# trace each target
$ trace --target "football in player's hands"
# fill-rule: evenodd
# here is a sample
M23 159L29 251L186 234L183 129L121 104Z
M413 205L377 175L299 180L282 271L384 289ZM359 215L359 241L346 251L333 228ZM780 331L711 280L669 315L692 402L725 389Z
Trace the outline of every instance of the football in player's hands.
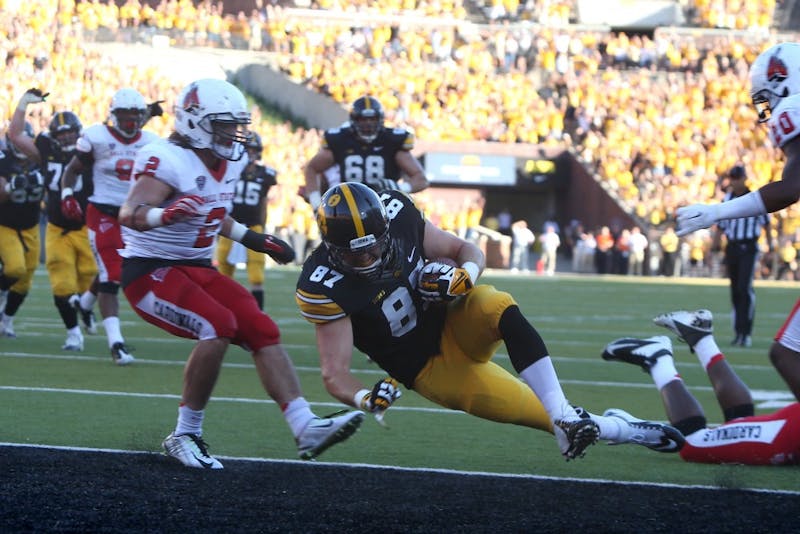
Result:
M470 291L473 287L473 283L468 273L462 268L458 267L456 262L449 258L438 258L426 263L419 274L418 283L418 290L423 300L434 303L447 302Z

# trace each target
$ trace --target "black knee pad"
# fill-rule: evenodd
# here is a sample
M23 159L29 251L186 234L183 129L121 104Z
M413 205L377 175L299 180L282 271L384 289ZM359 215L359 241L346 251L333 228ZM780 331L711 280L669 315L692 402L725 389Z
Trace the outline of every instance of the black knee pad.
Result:
M519 373L540 359L548 355L548 351L544 342L539 333L524 316L518 306L514 305L508 307L503 313L499 322L499 330L504 341L513 367Z

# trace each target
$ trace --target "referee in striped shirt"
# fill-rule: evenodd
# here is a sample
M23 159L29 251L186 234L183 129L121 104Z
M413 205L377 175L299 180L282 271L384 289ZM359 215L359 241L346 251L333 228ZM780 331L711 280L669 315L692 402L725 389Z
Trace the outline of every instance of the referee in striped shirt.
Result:
M733 310L733 323L735 334L732 345L748 347L753 343L751 338L755 313L755 293L753 285L753 279L759 255L758 241L764 229L767 233L767 238L769 243L770 222L768 213L759 215L718 221L718 229L726 235L725 262L730 283L730 291ZM746 174L744 166L736 165L728 172L729 188L722 202L728 201L746 194L750 191L746 184Z

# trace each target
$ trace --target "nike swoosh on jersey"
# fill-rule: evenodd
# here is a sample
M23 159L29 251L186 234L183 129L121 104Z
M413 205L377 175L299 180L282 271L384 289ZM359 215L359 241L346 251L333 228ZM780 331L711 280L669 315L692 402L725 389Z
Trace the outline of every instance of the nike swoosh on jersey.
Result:
M413 261L414 254L416 249L416 246L414 246L411 251L407 259L409 262Z

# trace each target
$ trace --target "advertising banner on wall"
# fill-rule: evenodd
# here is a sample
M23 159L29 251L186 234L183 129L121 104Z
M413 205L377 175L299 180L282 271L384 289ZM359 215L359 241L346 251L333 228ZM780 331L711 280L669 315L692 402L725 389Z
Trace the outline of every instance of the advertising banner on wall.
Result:
M431 184L454 185L497 186L513 186L516 182L516 158L512 156L461 153L427 152L424 157L426 173Z

